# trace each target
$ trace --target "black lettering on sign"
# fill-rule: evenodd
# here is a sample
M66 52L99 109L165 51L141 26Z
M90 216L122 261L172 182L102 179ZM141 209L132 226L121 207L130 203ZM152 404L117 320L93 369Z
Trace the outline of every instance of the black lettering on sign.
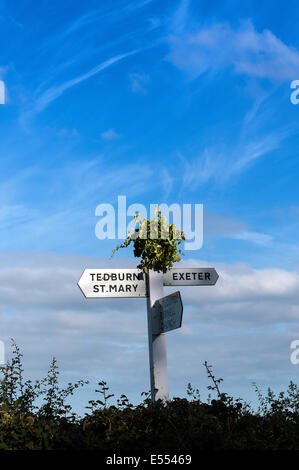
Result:
M131 287L133 286L129 285L126 285L126 292L131 292Z
M186 280L191 280L191 277L190 273L186 273Z
M203 273L201 272L199 273L198 274L198 278L199 280L203 280Z
M123 285L119 285L119 292L125 292L124 287Z
M95 293L99 292L99 286L98 285L94 285L93 288L93 292Z
M94 273L90 273L91 278L92 276L92 281L94 281L94 278L95 274Z
M209 272L205 272L205 278L206 280L210 280L210 273Z
M117 276L116 273L111 273L111 280L113 281L117 280Z
M117 285L110 285L109 287L109 291L112 292L112 291L117 292Z
M132 280L132 274L131 273L127 273L127 279L125 280Z
M173 280L177 280L177 273L173 273Z
M138 285L132 285L133 288L135 292L136 292Z
M179 273L180 277L180 280L184 280L184 273Z

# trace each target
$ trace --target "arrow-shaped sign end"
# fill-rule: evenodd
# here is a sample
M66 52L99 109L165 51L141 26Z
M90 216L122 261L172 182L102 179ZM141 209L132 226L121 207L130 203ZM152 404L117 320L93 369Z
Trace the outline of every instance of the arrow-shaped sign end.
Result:
M215 269L213 268L214 269L215 277L215 282L212 284L215 285L216 284L219 278L219 275Z
M81 286L80 284L81 284L84 274L86 270L85 268L82 274L78 282L77 281L77 285L83 294L86 299L87 299L87 295L86 297L84 290Z

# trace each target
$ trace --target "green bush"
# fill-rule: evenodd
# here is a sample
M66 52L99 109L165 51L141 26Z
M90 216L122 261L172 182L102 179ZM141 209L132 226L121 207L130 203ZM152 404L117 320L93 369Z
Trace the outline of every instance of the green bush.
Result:
M114 395L110 394L106 382L101 381L96 392L100 395L99 399L89 401L86 407L88 411L83 418L76 415L67 403L67 398L74 393L75 389L88 383L81 380L64 388L60 388L58 379L59 375L58 366L54 358L47 375L42 381L23 381L22 356L15 342L12 341L13 357L1 368L0 391L0 450L95 450L124 452L128 455L138 452L168 452L184 454L200 450L299 450L299 393L298 386L291 382L286 392L282 392L277 396L269 389L264 397L255 384L260 407L255 411L243 400L230 397L218 388L223 379L216 379L211 368L206 361L204 365L212 384L208 388L217 394L215 399L209 395L207 402L201 402L199 390L188 384L187 391L188 398L174 398L166 403L159 401L153 406L148 393L143 393L143 401L135 407L124 394L117 401L117 405L109 405L109 399ZM37 405L37 399L42 399L41 404Z

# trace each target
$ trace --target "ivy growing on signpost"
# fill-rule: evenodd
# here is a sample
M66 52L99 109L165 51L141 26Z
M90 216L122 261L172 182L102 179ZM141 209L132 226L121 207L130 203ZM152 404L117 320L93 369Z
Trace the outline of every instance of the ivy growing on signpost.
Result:
M168 224L166 217L162 215L160 208L156 208L155 212L155 216L152 220L142 219L139 213L135 214L133 223L135 228L132 232L128 232L126 240L121 245L117 245L112 251L112 256L121 248L127 248L132 242L134 249L134 256L142 259L137 267L141 269L147 274L151 270L164 273L174 265L172 264L181 260L182 251L179 247L183 240L185 240L185 235L183 231L176 228L175 224Z

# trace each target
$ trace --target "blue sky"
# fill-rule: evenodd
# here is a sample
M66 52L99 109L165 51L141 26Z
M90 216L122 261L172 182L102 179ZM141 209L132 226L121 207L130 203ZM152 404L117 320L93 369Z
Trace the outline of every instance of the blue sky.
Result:
M219 287L194 293L185 288L186 330L169 334L170 344L181 341L182 362L190 355L190 378L197 380L197 360L188 349L191 336L194 341L193 353L203 343L202 360L214 362L234 393L246 393L248 376L256 374L265 384L279 387L298 374L296 367L289 362L289 342L299 336L297 322L299 313L298 282L299 253L298 148L299 107L290 102L292 80L299 79L299 41L295 19L298 9L295 1L283 2L166 0L104 1L0 1L1 41L0 77L6 85L6 104L0 106L0 214L2 274L2 299L0 305L4 341L13 335L29 358L28 368L33 371L45 367L35 359L37 350L47 356L59 352L62 363L72 376L96 375L96 369L85 369L101 340L101 324L89 354L84 348L94 321L104 321L111 307L104 303L96 307L79 298L75 280L87 264L133 266L132 253L121 253L114 262L108 260L114 241L95 238L95 208L101 203L117 204L117 195L126 195L128 203L189 203L204 204L204 243L200 251L186 253L185 264L218 266L223 275ZM129 344L146 354L141 324L138 339L123 337L123 332L112 324L108 348L116 341L128 364L141 368L139 390L147 379L147 370L125 353ZM106 372L122 394L122 382L117 381L119 365L116 353ZM86 331L80 347L75 339L77 322L86 321ZM219 359L209 340L216 334L225 355ZM253 339L264 345L264 350L245 353ZM30 321L26 328L12 319L23 313ZM140 303L128 301L128 309L138 315ZM183 376L172 385L179 391L187 379ZM73 351L73 360L65 352L63 340ZM21 293L27 298L23 303L16 299ZM233 367L232 358L237 356L241 358ZM62 298L60 304L53 301L55 295ZM39 273L45 282L38 283ZM198 328L200 339L193 333ZM216 313L217 322L210 318ZM45 313L39 317L38 308Z

